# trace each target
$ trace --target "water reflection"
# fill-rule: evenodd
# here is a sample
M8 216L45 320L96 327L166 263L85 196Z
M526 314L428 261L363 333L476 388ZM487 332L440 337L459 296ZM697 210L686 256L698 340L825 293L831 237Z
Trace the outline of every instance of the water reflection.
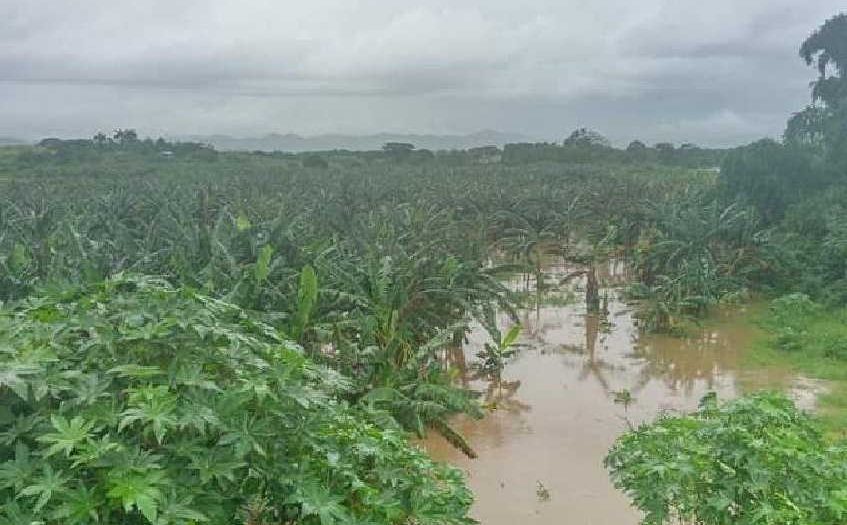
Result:
M529 410L530 406L515 397L522 383L521 380L506 381L501 378L490 381L486 389L484 406L490 410L505 410L515 413Z
M764 378L738 371L742 352L756 334L755 329L738 314L717 317L685 339L641 335L629 309L615 288L626 280L625 265L615 260L597 271L605 295L600 315L588 315L583 304L547 305L540 303L520 313L519 320L523 327L520 353L509 362L498 379L475 374L473 364L488 337L480 327L470 333L465 347L449 350L448 359L465 385L480 392L490 413L483 420L459 419L454 422L480 456L471 461L436 435L429 438L424 445L436 458L450 462L465 470L477 498L473 513L484 525L523 523L608 524L624 525L638 523L638 515L611 485L601 463L605 452L626 425L653 418L662 411L693 409L701 397L713 389L723 397L736 395L742 388L792 381L790 375L776 372ZM555 263L547 272L552 283L574 272L572 267ZM550 500L540 502L535 493L539 482L549 491ZM578 277L569 281L578 297L585 284ZM504 314L499 320L504 333L514 321ZM511 283L519 289L529 284L522 276ZM624 392L632 398L625 405L619 402Z

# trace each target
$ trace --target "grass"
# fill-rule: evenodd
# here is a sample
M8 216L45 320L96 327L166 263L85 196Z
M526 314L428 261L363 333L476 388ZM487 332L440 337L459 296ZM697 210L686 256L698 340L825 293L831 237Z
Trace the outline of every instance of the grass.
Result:
M753 344L745 359L745 366L752 368L785 367L811 378L824 380L828 383L826 392L819 396L817 412L826 431L833 438L847 436L847 309L829 309L815 303L800 295L790 295L774 301L768 310L753 318L764 328L764 335Z

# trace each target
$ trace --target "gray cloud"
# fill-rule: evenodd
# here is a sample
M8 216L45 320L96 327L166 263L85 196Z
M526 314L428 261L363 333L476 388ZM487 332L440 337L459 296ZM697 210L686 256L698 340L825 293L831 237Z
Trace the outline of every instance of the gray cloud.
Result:
M598 128L620 143L636 136L650 141L669 140L724 145L780 133L787 116L808 101L808 82L814 75L796 56L802 38L843 6L835 0L712 0L575 1L433 0L354 0L148 1L132 3L10 0L0 5L0 136L87 135L98 129L132 125L144 134L225 133L254 135L272 131L310 134L328 132L365 133L377 131L459 133L490 127L554 140L578 125Z

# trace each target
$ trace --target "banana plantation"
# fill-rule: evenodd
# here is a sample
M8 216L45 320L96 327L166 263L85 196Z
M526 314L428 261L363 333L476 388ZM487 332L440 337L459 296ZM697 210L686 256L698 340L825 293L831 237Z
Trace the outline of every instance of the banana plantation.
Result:
M0 148L0 524L470 524L474 496L461 469L431 458L420 441L438 435L467 458L484 457L460 425L487 417L515 400L485 398L471 383L484 379L503 396L519 387L503 370L522 353L524 318L532 310L539 325L545 305L574 303L585 320L585 375L595 374L627 418L642 393L610 389L594 347L616 321L609 312L625 302L638 334L682 336L721 308L771 300L769 329L780 352L815 360L809 367L841 371L847 356L842 310L847 303L847 235L842 90L818 90L821 131L790 123L785 139L725 150L681 150L674 159L651 147L634 153L576 138L560 145L512 146L499 162L481 162L473 152L425 152L399 147L380 152L333 151L306 154L222 152L197 144L142 140L130 129L117 136ZM628 428L605 461L615 483L646 517L644 523L834 524L847 522L845 451L781 395L763 394L723 404L707 395L696 414ZM831 52L826 37L844 25L844 16L826 24L804 48L807 62L823 61L821 87L844 81L826 63L844 70L843 46ZM483 333L473 378L458 369L456 354ZM836 387L831 392L833 422L847 409L847 396ZM540 478L534 488L542 505L558 497ZM611 282L609 262L626 267L626 282Z
M436 465L404 441L404 434L440 433L471 455L474 449L450 424L452 414L484 415L479 401L454 381L444 349L461 343L472 323L485 322L495 343L486 357L491 369L503 366L494 312L513 312L521 297L504 280L516 272L525 273L538 293L544 291L544 258L563 257L587 273L611 255L630 257L643 274L651 326L661 328L746 286L756 258L736 255L739 248L755 252L754 227L740 209L687 208L698 220L695 231L674 231L680 211L669 203L682 197L694 202L716 182L707 175L686 169L620 165L578 166L543 164L515 167L416 165L379 160L356 167L332 161L328 168L302 168L300 160L235 154L161 160L123 146L68 160L51 151L4 159L19 169L4 177L0 218L3 361L3 489L9 497L3 511L23 521L41 516L67 523L93 520L162 523L241 519L248 523L306 522L463 523L471 500L458 472Z

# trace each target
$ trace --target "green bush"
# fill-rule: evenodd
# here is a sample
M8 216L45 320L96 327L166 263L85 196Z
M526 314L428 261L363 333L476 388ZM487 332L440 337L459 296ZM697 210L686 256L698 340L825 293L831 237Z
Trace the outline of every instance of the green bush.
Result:
M797 352L801 350L803 346L803 333L797 331L790 327L785 327L777 332L775 338L775 346L781 350L789 352Z
M772 300L768 315L763 324L773 335L772 344L778 349L801 354L805 357L812 357L839 360L847 359L847 316L844 310L828 310L822 305L813 301L805 294L795 293Z
M301 523L466 523L471 497L458 471L435 463L407 442L404 434L368 423L369 414L338 400L348 384L339 374L311 363L297 346L279 338L273 328L255 321L235 306L149 278L117 277L102 284L31 299L0 313L0 523L88 524Z
M847 359L847 337L837 334L824 334L823 341L824 355L829 358L836 359Z
M775 524L834 525L847 523L847 448L829 447L814 422L783 396L774 394L758 394L719 405L714 395L704 398L698 411L691 415L663 418L626 433L617 440L605 462L617 487L623 489L644 514L643 524L695 523L701 525L756 525Z
M808 295L800 293L793 293L778 298L772 301L770 309L777 323L790 324L796 323L799 318L805 317L816 314L822 310L821 306L814 302Z

